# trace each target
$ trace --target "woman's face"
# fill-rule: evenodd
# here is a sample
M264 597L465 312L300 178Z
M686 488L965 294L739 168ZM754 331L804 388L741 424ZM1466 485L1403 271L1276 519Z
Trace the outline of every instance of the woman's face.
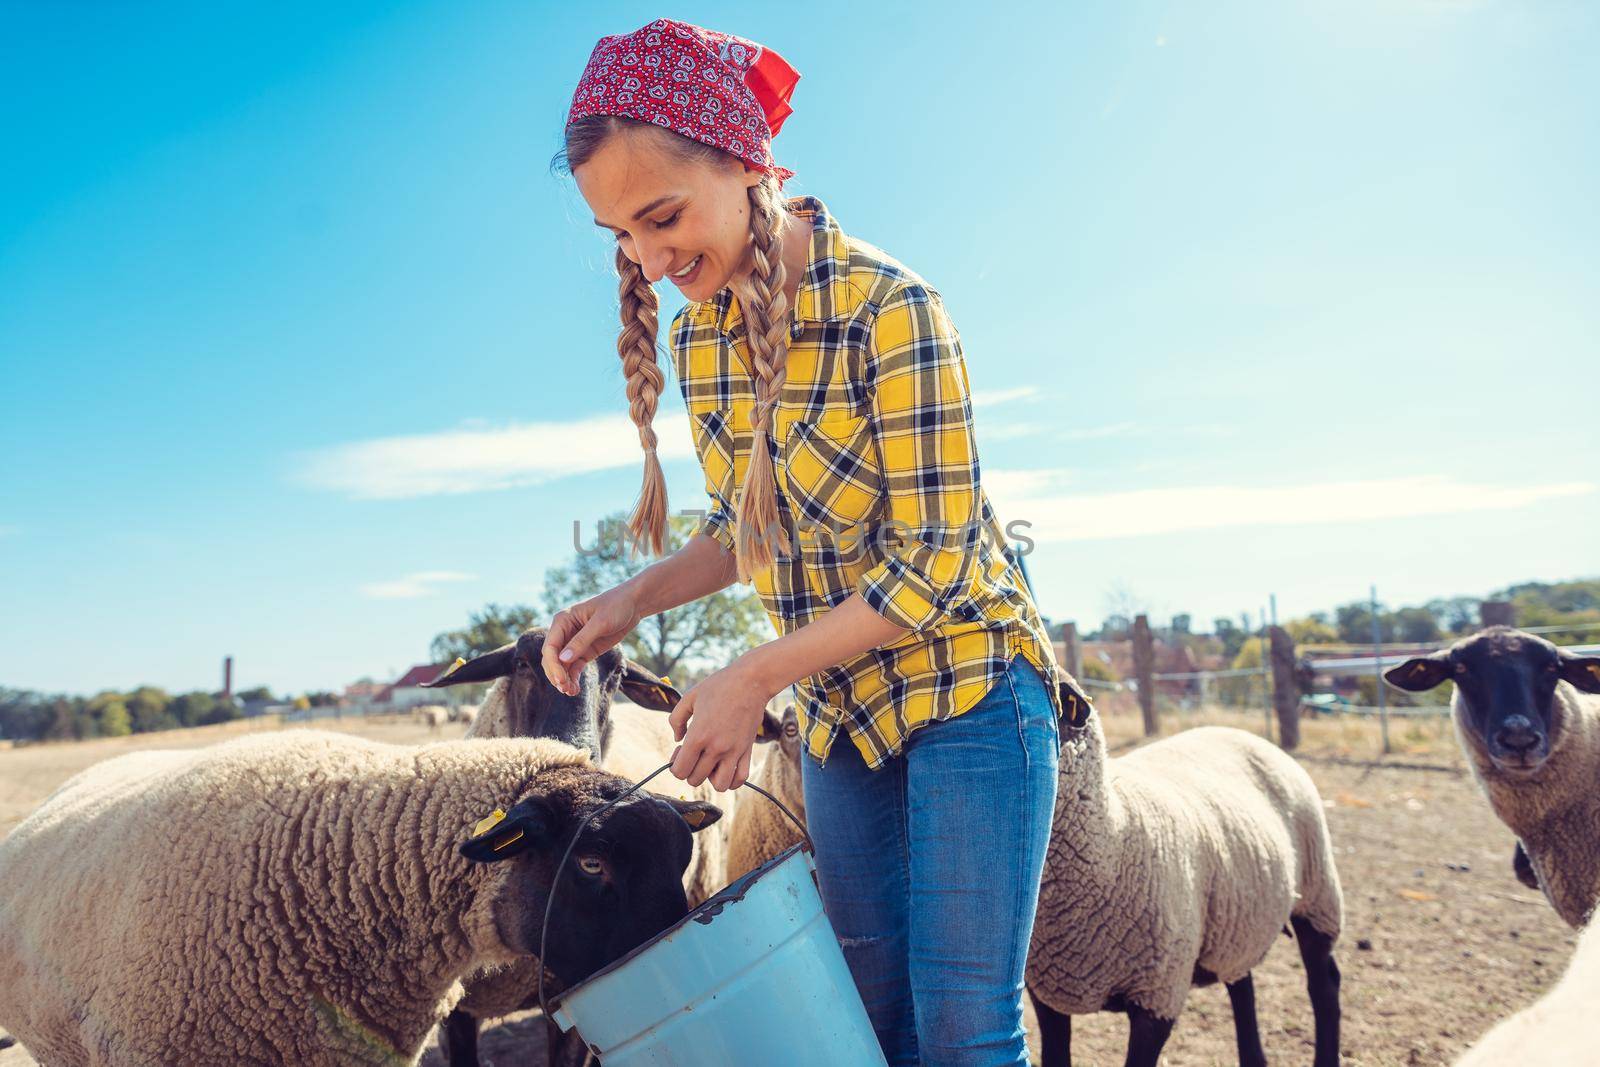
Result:
M762 172L738 162L723 166L680 160L661 140L678 135L651 130L628 129L614 133L588 161L572 171L580 192L593 212L596 224L611 231L626 256L639 265L650 283L667 276L690 300L706 300L750 269L749 212L748 189L759 183Z

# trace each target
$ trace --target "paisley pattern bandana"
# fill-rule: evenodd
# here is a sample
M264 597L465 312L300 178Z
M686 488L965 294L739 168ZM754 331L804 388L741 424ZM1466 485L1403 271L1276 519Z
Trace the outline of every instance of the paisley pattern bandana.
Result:
M778 54L753 41L670 19L658 19L631 33L603 37L594 48L573 97L567 123L593 115L615 115L652 123L731 153L784 182L795 173L774 163L769 144L793 110L788 103L800 75Z

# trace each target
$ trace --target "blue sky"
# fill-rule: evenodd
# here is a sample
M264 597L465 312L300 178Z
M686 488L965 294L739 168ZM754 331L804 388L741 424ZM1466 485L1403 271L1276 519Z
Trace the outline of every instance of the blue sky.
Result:
M607 245L570 182L547 173L576 76L596 38L666 14L767 42L803 73L775 155L798 173L789 191L821 196L846 230L885 248L941 289L967 350L985 483L1003 519L1032 522L1030 568L1045 613L1091 624L1121 601L1207 620L1277 602L1284 617L1363 597L1371 582L1391 604L1600 572L1600 427L1593 396L1600 332L1600 101L1593 78L1600 14L1589 4L1372 0L1008 6L1002 22L971 3L740 5L438 3L219 5L0 5L0 684L82 692L147 682L177 689L215 687L222 655L236 656L238 683L299 691L402 670L485 601L537 601L543 571L571 556L571 525L632 504L640 473L614 349L614 284ZM674 508L703 500L680 405L659 414Z

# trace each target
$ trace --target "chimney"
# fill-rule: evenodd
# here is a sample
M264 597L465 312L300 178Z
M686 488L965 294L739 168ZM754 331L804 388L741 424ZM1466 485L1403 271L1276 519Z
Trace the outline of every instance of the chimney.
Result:
M232 700L232 682L233 658L231 655L224 658L223 671L223 689L222 698L225 702Z

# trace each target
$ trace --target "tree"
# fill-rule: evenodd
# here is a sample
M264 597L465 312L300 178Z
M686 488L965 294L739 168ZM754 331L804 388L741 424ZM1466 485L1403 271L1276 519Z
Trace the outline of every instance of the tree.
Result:
M1370 605L1364 601L1350 603L1337 608L1335 612L1336 626L1341 640L1353 644L1371 644L1373 640L1373 619ZM1395 641L1393 619L1385 613L1380 604L1379 611L1379 641L1385 643Z
M483 610L471 614L467 628L438 634L432 641L430 649L435 663L453 662L457 658L470 659L514 641L519 634L542 621L534 608L526 605L502 606L491 602Z
M86 713L94 719L97 736L113 737L126 736L132 732L131 718L125 701L122 695L113 691L105 691L90 699L85 706Z
M1213 633L1222 646L1223 653L1226 658L1231 659L1238 654L1239 650L1247 636L1247 632L1242 629L1231 619L1224 617L1218 617L1213 620Z
M1408 607L1389 614L1387 622L1392 626L1398 640L1404 642L1421 644L1438 642L1443 635L1436 616L1426 607Z
M182 727L190 727L201 725L205 717L213 711L217 702L208 692L191 692L179 696L173 699L168 709Z
M273 701L274 697L269 687L265 686L258 686L235 694L235 699L242 702L255 701Z
M431 646L438 661L476 655L507 643L530 626L545 623L563 608L613 587L650 565L651 559L632 559L624 544L624 517L615 514L601 521L597 547L580 552L574 563L547 571L542 615L523 605L504 607L492 604L473 616L468 628L439 635ZM670 674L692 660L725 660L759 642L768 631L759 599L748 592L729 589L646 619L621 643L624 654L659 674ZM697 524L691 517L677 516L669 519L668 549L673 551L685 543Z
M1171 630L1174 635L1187 635L1191 633L1192 617L1189 613L1180 613L1173 616L1171 622Z
M1309 644L1336 644L1339 640L1339 632L1327 622L1325 616L1319 618L1319 614L1291 620L1285 623L1285 628L1297 646Z
M720 665L773 634L763 606L755 593L732 586L703 598L644 619L620 645L627 657L659 675L683 674L679 667L705 660ZM546 571L544 595L545 621L564 608L616 586L654 562L646 558L633 559L626 549L625 516L619 513L601 520L597 548L580 552L574 563ZM671 516L667 527L667 551L674 551L686 543L698 523L692 516Z
M180 723L168 710L172 699L162 689L143 685L127 696L126 705L132 721L133 732L146 732L176 728Z

